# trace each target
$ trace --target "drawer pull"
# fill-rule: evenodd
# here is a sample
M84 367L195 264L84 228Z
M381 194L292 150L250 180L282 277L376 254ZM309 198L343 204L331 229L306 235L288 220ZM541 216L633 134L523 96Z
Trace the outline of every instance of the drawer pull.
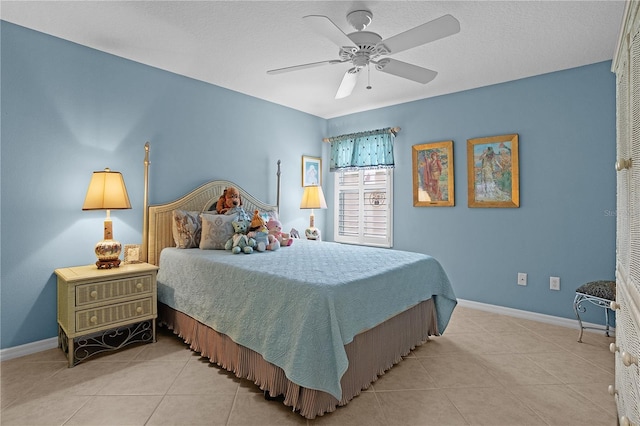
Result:
M139 281L136 285L136 287L138 290L142 290L143 288L143 284L140 282Z
M616 354L614 353L619 351L619 347L615 345L616 344L612 342L609 346L610 352Z
M618 394L618 392L615 388L614 385L609 385L608 388L608 393L612 396L614 396Z
M96 290L93 290L92 292L91 290L90 297L95 299L96 297L97 299L98 294Z
M137 307L136 309L136 313L141 314L143 312L143 308L141 307Z
M610 309L613 310L618 310L620 308L620 304L614 301L610 302Z
M90 318L90 322L94 324L97 323L97 316L93 316Z
M623 364L627 367L629 367L633 364L638 365L638 358L632 355L627 352L623 351L621 355L622 360Z

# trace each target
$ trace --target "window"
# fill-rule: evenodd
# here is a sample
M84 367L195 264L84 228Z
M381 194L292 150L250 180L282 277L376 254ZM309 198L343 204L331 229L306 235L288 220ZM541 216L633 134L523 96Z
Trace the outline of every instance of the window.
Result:
M335 178L335 196L334 241L339 242L384 247L393 247L392 224L393 205L392 200L392 186L393 168L383 168L381 169L366 169L354 171L337 171Z

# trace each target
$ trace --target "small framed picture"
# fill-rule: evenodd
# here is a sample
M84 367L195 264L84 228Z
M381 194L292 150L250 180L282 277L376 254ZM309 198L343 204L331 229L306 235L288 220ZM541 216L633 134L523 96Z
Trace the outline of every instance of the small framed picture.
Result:
M306 156L302 156L302 187L311 186L322 186L322 162L321 158Z
M453 149L453 140L416 145L412 146L413 176L413 206L418 207L454 206L454 172Z
M124 263L126 264L141 263L140 256L141 245L137 244L125 244L124 247Z
M468 194L468 207L476 207L499 208L501 207L512 208L519 208L519 170L518 133L497 136L469 139L467 141Z

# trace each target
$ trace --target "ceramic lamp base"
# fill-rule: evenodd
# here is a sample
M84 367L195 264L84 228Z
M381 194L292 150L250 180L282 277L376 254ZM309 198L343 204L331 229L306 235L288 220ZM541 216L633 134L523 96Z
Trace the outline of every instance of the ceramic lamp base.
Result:
M97 243L95 247L95 253L98 259L96 263L98 269L108 269L119 266L121 262L119 258L121 252L122 246L120 242L108 239Z
M314 227L310 227L305 230L305 237L309 240L321 240L321 233L319 229Z

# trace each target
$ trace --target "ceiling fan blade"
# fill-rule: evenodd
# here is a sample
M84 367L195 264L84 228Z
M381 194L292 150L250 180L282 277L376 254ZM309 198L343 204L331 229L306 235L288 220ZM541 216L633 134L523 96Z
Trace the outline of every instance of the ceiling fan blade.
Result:
M326 16L318 15L308 15L303 18L312 29L317 33L327 38L339 47L350 47L357 48L353 41L338 27Z
M393 59L389 58L385 58L375 63L376 65L376 69L383 72L394 75L420 83L425 84L433 80L437 75L436 71L431 70L411 64Z
M352 92L357 82L358 76L360 69L355 67L348 70L344 75L341 83L335 96L335 99L341 99L349 96Z
M345 62L340 60L326 60L328 61L323 61L311 63L304 64L293 66L276 69L270 70L267 71L267 74L272 75L283 73L316 67L329 64L335 64Z
M378 46L382 47L386 50L386 54L393 54L419 46L460 32L460 25L458 20L451 15L448 14L441 17L423 24L379 42Z

